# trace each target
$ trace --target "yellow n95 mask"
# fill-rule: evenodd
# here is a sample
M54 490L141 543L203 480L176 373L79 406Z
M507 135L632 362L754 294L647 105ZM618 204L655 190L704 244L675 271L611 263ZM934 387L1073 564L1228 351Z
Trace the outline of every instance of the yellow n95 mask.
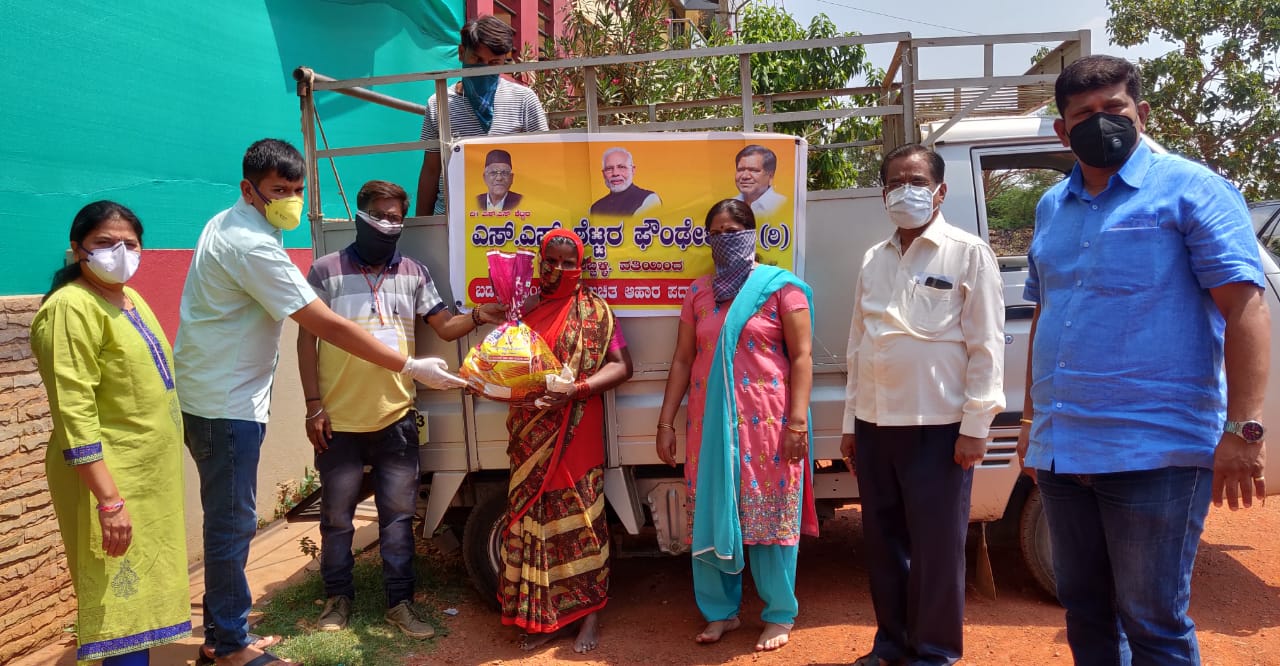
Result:
M250 183L258 195L265 203L265 218L273 226L285 231L293 230L299 226L304 202L302 196L292 196L275 199L269 199L262 194L255 184Z

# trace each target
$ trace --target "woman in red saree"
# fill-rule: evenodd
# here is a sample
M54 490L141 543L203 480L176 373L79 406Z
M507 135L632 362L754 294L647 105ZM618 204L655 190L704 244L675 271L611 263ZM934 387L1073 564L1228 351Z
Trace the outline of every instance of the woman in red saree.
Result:
M580 283L583 244L574 232L558 228L545 236L541 248L541 297L522 320L548 343L559 360L574 371L575 382L563 392L547 392L511 406L508 421L511 474L508 495L508 524L502 544L503 573L498 585L503 624L518 626L527 633L522 647L533 649L579 625L573 650L583 654L598 645L598 612L607 602L609 553L603 478L604 451L602 393L628 380L632 373L632 362L614 316L606 302Z

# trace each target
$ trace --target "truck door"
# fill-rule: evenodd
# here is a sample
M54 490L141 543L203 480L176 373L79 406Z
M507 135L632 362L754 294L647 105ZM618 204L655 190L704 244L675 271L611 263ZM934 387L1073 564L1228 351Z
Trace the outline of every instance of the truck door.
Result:
M1036 206L1043 192L1067 176L1075 163L1074 155L1059 145L1033 145L973 149L971 159L980 229L996 253L1001 270L1006 308L1006 345L1004 385L1007 403L1006 412L998 417L994 425L1016 428L1023 409L1029 330L1035 305L1022 297L1027 273L1027 254L1034 228Z

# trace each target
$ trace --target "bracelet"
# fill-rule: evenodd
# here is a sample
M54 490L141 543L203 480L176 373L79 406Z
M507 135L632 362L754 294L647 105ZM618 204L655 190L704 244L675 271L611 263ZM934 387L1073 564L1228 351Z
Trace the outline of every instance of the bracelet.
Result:
M657 428L661 429L663 428L671 430L672 432L676 432L673 424L659 421L657 424Z
M119 511L124 507L125 503L124 499L122 498L118 501L109 505L105 505L98 503L96 508L99 512L106 513L113 513Z
M478 328L482 323L479 317L479 306L478 306L472 310L470 314L471 315L471 319L475 327Z
M809 430L806 428L799 428L789 424L785 427L788 431L799 434L808 434Z
M587 397L591 394L591 390L585 379L574 383L575 394L574 398L583 398Z
M1025 425L1032 425L1034 420L1030 419L1023 418L1021 419L1020 420L1020 424Z
M318 417L325 412L325 409L322 405L315 413L307 415L305 418L306 421L312 420Z

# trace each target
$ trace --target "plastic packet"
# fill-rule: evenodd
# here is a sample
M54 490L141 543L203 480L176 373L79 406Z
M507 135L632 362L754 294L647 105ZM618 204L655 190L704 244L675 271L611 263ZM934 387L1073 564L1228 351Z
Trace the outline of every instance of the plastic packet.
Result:
M523 303L533 292L532 282L534 253L522 250L513 254L492 251L487 254L490 278L497 301L507 305L509 320L491 332L466 355L459 372L471 388L494 400L507 401L523 401L528 395L546 390L546 375L558 375L562 367L549 345L535 332L519 320Z

